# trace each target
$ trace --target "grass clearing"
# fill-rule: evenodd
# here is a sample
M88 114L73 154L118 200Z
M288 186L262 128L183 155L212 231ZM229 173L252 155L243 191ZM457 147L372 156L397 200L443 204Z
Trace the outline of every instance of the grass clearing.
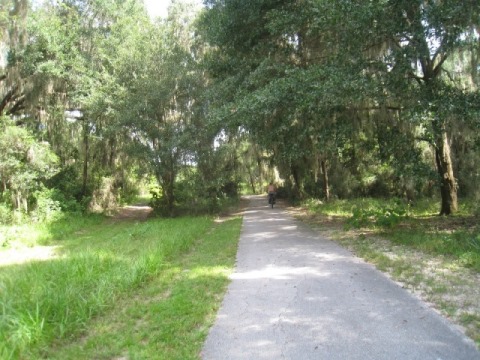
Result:
M335 201L326 204L312 199L299 209L291 209L294 215L371 263L415 294L434 306L452 321L464 327L466 333L480 346L480 257L480 222L474 210L478 209L478 205L471 203L462 204L459 212L451 217L437 217L438 202L425 200L410 206L397 200L358 199L350 201L345 200Z
M31 359L44 358L55 359L148 358L183 359L196 358L213 318L228 280L227 274L233 267L241 220L233 219L217 225L211 217L186 217L174 219L152 219L142 223L127 221L120 222L104 221L90 224L87 228L80 227L59 240L50 240L57 248L57 258L1 267L0 276L2 313L0 317L0 359Z
M15 248L32 247L38 245L46 245L56 240L60 240L71 236L82 229L88 228L93 226L97 226L105 220L104 216L94 214L90 215L85 215L79 214L77 215L72 214L68 215L62 215L50 223L27 223L11 225L0 225L0 252L2 248Z

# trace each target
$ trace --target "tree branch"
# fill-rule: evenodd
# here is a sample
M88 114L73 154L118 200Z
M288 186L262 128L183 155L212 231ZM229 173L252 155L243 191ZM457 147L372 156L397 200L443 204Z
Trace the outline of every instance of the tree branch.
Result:
M444 69L443 71L446 73L448 78L453 82L455 82L455 80L452 75L451 72L447 71L449 70Z
M435 145L433 140L431 138L423 137L415 137L414 139L418 141L423 141L428 143L429 144L433 146Z
M5 95L0 103L0 115L3 114L4 111L7 106L14 98L15 94L19 87L15 86L9 90Z
M7 115L12 115L19 111L19 110L23 110L25 107L23 106L25 102L26 96L24 95L20 95L16 100L15 104L7 111Z
M417 81L418 84L420 85L423 83L421 82L425 80L425 78L414 74L415 73L411 72L407 75L411 78L412 78Z
M404 108L396 106L370 106L372 107L366 106L368 107L350 107L349 109L360 111L382 110L396 111L400 111L404 110Z
M441 70L442 66L448 57L448 55L444 53L440 54L439 55L439 51L438 50L433 59L433 64L435 64L435 61L438 55L439 56L442 58L440 60L436 66L434 65L433 71L433 75L434 77L438 76Z

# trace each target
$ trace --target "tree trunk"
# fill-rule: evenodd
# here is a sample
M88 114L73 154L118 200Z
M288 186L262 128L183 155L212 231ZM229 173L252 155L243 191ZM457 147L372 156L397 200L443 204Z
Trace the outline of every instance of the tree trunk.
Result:
M441 194L441 206L440 215L449 215L453 213L458 209L457 190L457 186L453 171L453 167L450 150L450 145L448 141L448 137L446 131L442 131L441 135L437 138L437 142L435 148L435 154L437 169L441 182L440 186Z
M87 191L88 173L88 167L89 145L89 138L88 140L89 130L87 120L84 120L84 148L85 152L84 156L83 171L82 192L82 196L86 196Z
M163 196L165 200L165 205L169 216L174 217L174 203L175 199L174 194L174 184L175 176L174 172L171 168L170 171L166 171L162 176L162 188Z
M256 194L255 180L253 175L252 170L248 165L247 168L249 176L250 182L250 184L254 195L255 194Z
M322 172L323 178L323 190L326 202L327 201L331 200L330 199L329 182L328 177L328 172L327 167L326 160L322 160L321 163Z
M304 197L303 186L303 184L300 172L297 165L292 165L291 168L291 174L293 178L293 191L296 198L301 199Z
M262 165L262 161L260 157L259 157L257 152L257 156L256 160L258 168L259 179L259 183L262 184L265 182L266 178L264 175L264 173Z

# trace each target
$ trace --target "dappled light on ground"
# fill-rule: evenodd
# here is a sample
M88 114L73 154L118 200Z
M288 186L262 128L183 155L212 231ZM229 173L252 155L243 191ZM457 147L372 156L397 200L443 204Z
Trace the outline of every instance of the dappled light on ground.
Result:
M22 264L34 261L46 261L59 258L58 251L60 246L36 246L31 248L23 247L25 248L11 249L5 250L0 252L0 267Z
M202 353L203 360L244 359L339 359L414 359L421 355L422 359L471 359L480 357L472 342L425 305L371 266L353 255L348 251L294 220L280 207L271 209L266 206L262 197L251 197L251 206L245 214L237 258L237 268L230 277L232 281L214 326L211 330Z
M331 274L328 272L319 272L317 269L309 267L282 267L270 265L262 269L246 272L237 272L231 275L231 279L244 280L267 279L282 280L286 280L294 278L300 276L328 276Z

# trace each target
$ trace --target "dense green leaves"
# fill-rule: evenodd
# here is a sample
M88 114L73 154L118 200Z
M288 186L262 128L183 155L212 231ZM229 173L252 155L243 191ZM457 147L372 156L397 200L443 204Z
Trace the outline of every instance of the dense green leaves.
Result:
M24 129L17 127L10 118L2 117L0 121L0 180L2 188L1 198L4 202L9 203L16 209L28 211L30 201L34 191L40 189L42 182L54 175L57 170L57 158L50 148L48 143L36 141L30 132Z
M307 0L294 2L259 0L252 4L236 0L215 1L211 0L201 22L204 36L212 46L215 59L207 63L214 78L217 89L230 89L222 101L216 96L216 105L223 110L226 126L237 125L245 128L264 149L270 152L284 179L293 178L292 186L302 193L304 182L317 176L320 161L324 165L329 159L333 171L345 170L361 184L372 177L370 191L374 192L379 180L385 184L400 179L401 188L391 187L387 194L421 193L420 186L432 180L431 161L434 156L442 198L442 213L450 213L456 209L456 183L449 139L452 127L469 119L478 119L476 105L468 100L478 92L477 87L462 90L459 79L467 77L467 62L457 62L455 66L463 75L453 79L450 60L478 43L479 5L474 2L374 1L367 2ZM366 193L360 185L350 193ZM238 33L243 23L245 30ZM427 148L421 144L427 140ZM427 151L430 144L432 152Z

